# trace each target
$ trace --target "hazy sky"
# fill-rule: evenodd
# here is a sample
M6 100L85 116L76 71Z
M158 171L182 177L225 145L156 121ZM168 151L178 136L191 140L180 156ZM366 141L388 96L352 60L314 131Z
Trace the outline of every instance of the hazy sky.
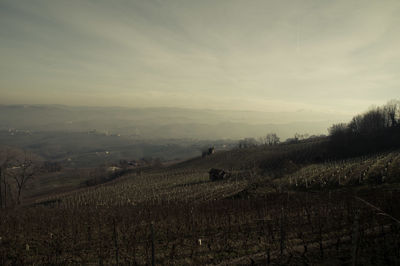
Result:
M0 103L50 103L74 105L123 106L143 107L148 106L162 106L275 111L304 109L318 111L352 113L362 111L372 104L381 104L400 95L400 1L366 1L299 0L287 1L244 1L213 0L151 1L76 1L0 0Z

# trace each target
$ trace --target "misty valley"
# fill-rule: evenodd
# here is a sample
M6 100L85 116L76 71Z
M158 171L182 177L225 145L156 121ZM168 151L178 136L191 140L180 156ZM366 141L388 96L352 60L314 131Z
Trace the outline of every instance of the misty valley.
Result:
M338 266L400 266L400 65L400 0L340 0L332 1L310 0L56 0L0 0L0 266L45 265L121 265L272 266Z

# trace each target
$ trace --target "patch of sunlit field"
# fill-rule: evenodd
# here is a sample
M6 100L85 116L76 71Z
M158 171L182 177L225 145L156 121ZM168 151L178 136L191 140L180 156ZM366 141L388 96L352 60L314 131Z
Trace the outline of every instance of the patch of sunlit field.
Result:
M393 152L389 152L373 155L360 157L344 160L328 162L320 164L314 164L306 166L295 172L287 175L281 179L275 181L276 184L291 189L328 189L345 187L349 186L370 185L376 185L396 183L400 182L400 150Z
M208 171L194 171L189 169L171 170L160 169L158 170L136 174L127 175L113 182L86 189L81 191L64 195L59 195L48 198L44 201L58 200L62 206L67 207L92 206L133 206L141 203L182 202L207 201L231 196L243 190L248 184L247 180L238 178L234 178L217 182L210 182Z

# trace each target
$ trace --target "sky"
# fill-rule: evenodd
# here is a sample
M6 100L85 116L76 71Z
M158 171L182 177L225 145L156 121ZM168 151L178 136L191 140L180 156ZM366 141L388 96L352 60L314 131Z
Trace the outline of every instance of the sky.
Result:
M0 0L0 104L54 104L100 106L205 108L210 109L272 111L294 111L305 110L351 114L364 111L372 105L381 105L391 99L398 99L400 88L400 0L361 1L301 0L286 1L184 0L103 1L69 0Z

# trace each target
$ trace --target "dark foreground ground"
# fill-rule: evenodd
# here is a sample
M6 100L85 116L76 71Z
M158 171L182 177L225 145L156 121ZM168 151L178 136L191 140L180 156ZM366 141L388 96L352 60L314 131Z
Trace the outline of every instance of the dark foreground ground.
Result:
M223 198L201 202L179 201L169 202L163 201L115 206L99 206L80 204L68 207L57 201L38 206L1 212L0 231L0 265L151 265L154 253L154 260L157 265L299 265L400 265L400 223L393 218L400 217L400 191L396 189L386 189L381 187L356 191L344 191L311 193L307 192L271 193L264 197L249 197Z

